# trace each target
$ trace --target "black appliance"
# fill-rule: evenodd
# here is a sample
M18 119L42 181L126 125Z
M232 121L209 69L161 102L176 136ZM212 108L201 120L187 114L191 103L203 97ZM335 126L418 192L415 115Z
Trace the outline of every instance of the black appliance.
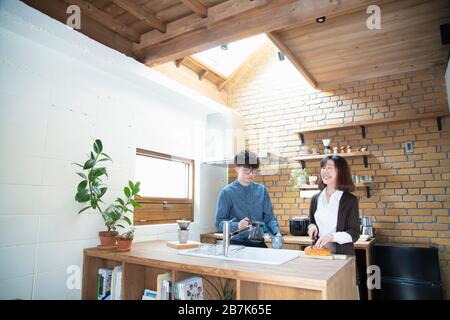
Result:
M443 299L442 285L441 281L439 264L438 249L435 247L425 248L405 246L399 246L378 244L374 246L374 264L379 266L381 274L381 289L374 289L374 297L378 300L439 300Z
M290 218L289 221L290 234L294 236L306 236L307 234L309 222L309 218Z

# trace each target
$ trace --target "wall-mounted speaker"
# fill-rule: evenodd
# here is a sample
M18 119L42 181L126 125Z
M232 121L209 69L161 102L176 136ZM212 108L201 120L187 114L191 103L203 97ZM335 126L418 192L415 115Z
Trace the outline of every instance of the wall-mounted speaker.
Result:
M441 41L442 45L450 44L450 23L445 24L441 25L440 24Z

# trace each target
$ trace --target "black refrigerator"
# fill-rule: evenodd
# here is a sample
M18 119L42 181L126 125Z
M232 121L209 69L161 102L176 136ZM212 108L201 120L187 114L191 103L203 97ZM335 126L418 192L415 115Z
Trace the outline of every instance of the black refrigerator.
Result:
M425 248L377 244L374 247L374 264L380 267L381 277L381 289L374 289L374 298L378 300L439 300L443 299L442 285L441 281L439 264L438 249L435 247Z

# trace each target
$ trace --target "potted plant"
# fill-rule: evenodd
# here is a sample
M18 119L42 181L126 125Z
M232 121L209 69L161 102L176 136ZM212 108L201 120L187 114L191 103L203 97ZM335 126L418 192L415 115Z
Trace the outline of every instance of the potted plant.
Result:
M111 249L116 247L116 237L119 233L115 230L117 226L124 228L124 226L118 224L119 221L123 221L131 225L131 220L125 214L130 211L129 204L135 208L140 206L138 202L133 199L138 195L140 182L135 184L129 180L129 185L124 188L124 193L126 197L125 201L120 198L116 198L116 203L109 206L103 211L101 204L105 205L102 199L108 189L103 182L104 177L108 177L107 168L100 165L103 162L113 160L105 153L103 153L103 145L100 139L96 139L93 145L93 148L84 164L74 163L83 170L76 173L83 179L78 185L75 200L80 203L88 203L89 205L81 209L78 213L79 214L89 209L97 210L101 213L104 220L107 231L100 231L99 234L101 244L98 248L105 249Z
M127 232L123 233L119 236L116 238L118 247L117 250L120 251L129 251L131 248L132 243L134 236L134 227L131 226L129 230Z
M289 182L290 186L291 184L291 189L295 189L295 187L298 187L302 185L306 184L307 181L309 176L307 172L304 168L300 168L296 169L292 169L291 172Z

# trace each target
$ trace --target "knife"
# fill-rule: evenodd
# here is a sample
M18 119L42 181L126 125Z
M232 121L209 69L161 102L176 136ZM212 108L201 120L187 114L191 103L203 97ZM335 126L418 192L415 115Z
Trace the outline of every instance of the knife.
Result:
M314 247L318 239L318 236L317 236L313 238L312 241L311 247Z

